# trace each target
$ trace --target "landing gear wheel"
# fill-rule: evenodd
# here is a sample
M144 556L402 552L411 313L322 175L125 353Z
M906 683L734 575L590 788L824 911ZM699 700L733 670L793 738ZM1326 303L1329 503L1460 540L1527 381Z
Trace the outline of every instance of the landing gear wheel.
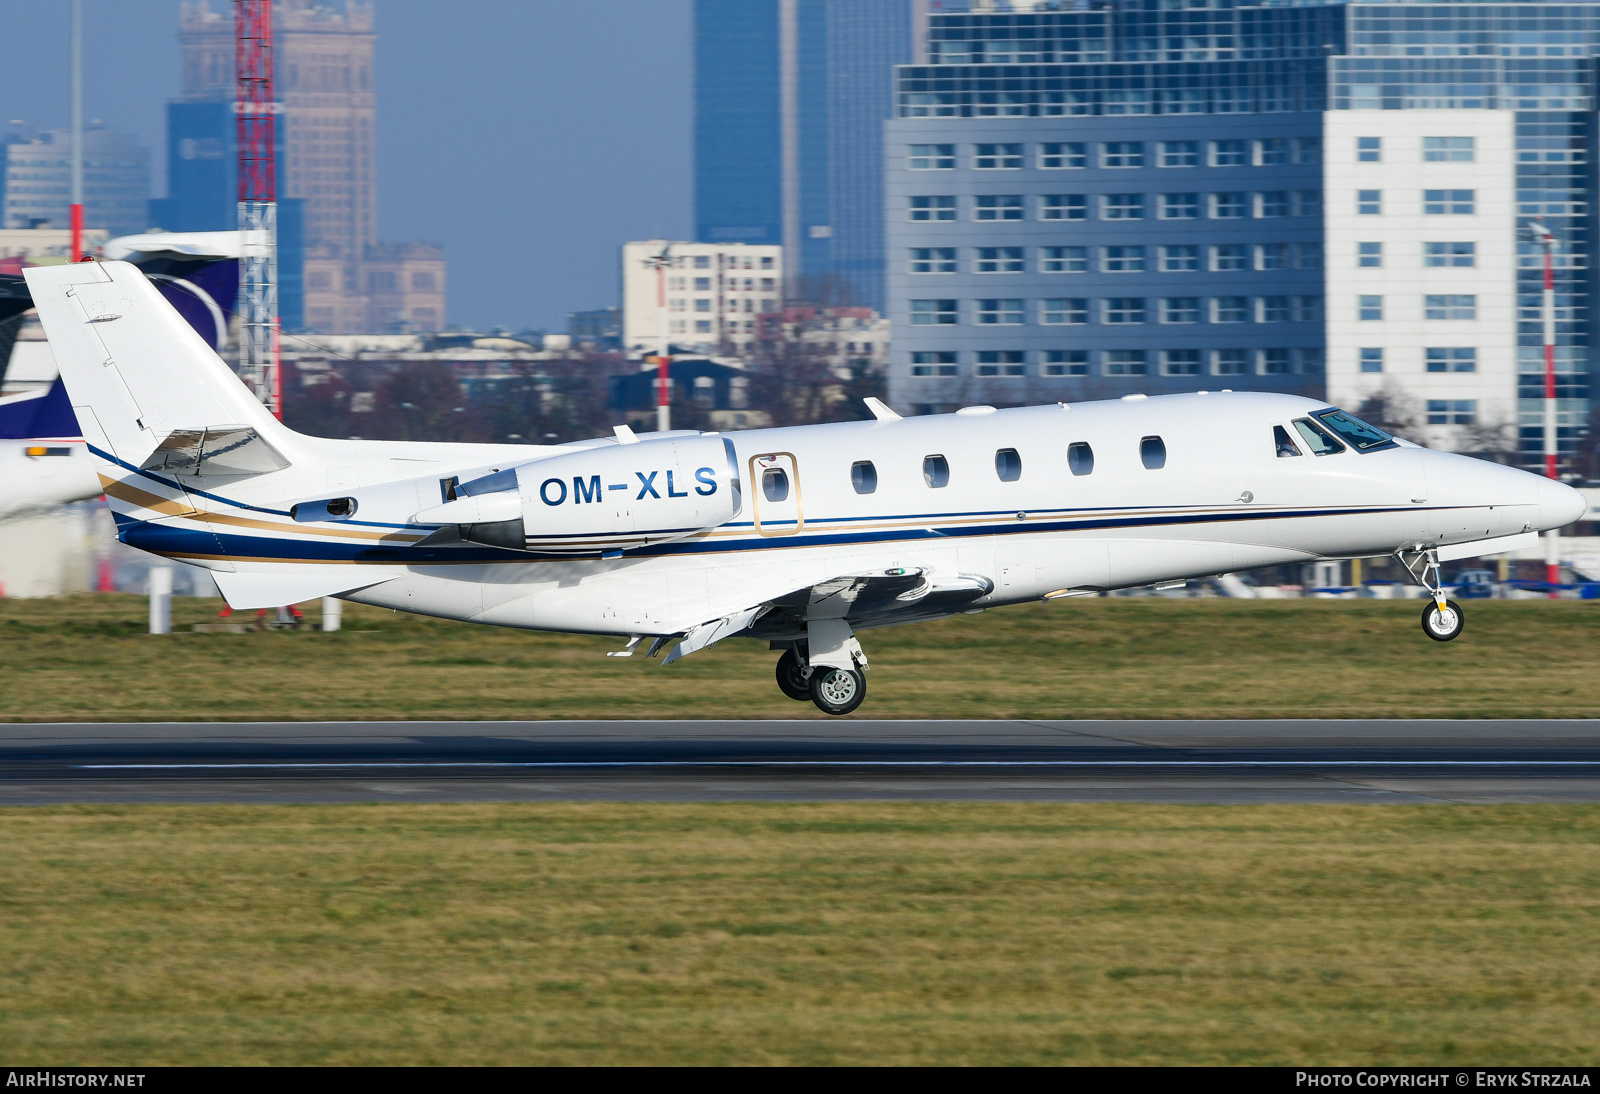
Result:
M865 698L866 688L864 675L857 670L822 667L813 670L809 681L810 697L817 707L825 713L832 715L845 715L855 710Z
M1441 642L1451 641L1460 635L1464 628L1464 614L1458 604L1452 600L1445 600L1445 609L1441 612L1436 602L1430 601L1426 606L1422 616L1422 628L1429 638Z
M780 657L776 666L776 678L779 689L790 699L803 702L811 700L810 679L813 674L809 666L802 665L793 650L786 650Z

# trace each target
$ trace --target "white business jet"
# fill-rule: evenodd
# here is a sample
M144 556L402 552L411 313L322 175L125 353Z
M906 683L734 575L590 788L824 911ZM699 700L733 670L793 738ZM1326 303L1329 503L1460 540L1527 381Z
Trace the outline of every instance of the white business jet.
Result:
M855 710L866 693L860 630L1105 589L1144 586L1285 563L1396 554L1431 593L1423 629L1440 641L1461 633L1462 611L1443 596L1439 562L1533 544L1538 531L1567 525L1584 513L1583 497L1567 486L1513 469L1415 446L1312 399L1260 393L1206 393L900 418L874 400L875 420L722 434L679 431L543 446L329 440L297 434L274 419L133 266L109 262L27 269L26 276L126 544L208 568L234 608L270 606L322 596L497 626L626 636L625 657L646 640L670 662L732 636L760 639L783 651L776 669L781 690L835 715Z

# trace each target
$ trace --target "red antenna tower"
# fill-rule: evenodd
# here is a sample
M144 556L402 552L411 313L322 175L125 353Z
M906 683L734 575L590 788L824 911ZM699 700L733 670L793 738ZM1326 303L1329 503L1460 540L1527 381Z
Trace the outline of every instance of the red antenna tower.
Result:
M271 0L234 0L236 35L236 115L238 158L238 223L242 239L239 300L242 325L240 368L244 380L276 417L282 418L282 405L276 265L276 116L281 108L274 93L274 61Z

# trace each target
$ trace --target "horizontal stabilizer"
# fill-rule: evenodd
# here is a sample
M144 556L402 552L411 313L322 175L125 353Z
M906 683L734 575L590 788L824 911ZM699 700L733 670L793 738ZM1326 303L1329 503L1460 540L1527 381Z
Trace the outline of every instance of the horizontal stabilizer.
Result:
M1496 555L1524 549L1536 547L1539 541L1538 533L1529 531L1515 535L1439 547L1436 553L1440 562L1448 562L1468 558Z
M219 425L198 429L174 429L141 466L141 470L164 471L174 474L202 477L236 477L269 473L289 466L289 462L252 427L243 425Z
M394 574L383 567L305 566L290 572L229 572L213 570L211 574L230 607L237 610L283 606L366 588L392 578Z

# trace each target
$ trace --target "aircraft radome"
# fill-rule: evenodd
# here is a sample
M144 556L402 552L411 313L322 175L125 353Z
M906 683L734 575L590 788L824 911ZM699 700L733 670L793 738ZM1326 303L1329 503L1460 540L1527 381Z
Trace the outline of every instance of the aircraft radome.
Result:
M209 569L234 608L273 606L323 596L495 626L625 636L624 657L647 639L651 655L675 641L667 663L733 636L769 641L783 692L836 715L856 709L866 690L859 630L1098 590L1143 586L1278 564L1396 554L1433 594L1423 617L1427 635L1445 641L1459 634L1463 616L1441 589L1438 562L1533 544L1537 532L1570 524L1585 508L1571 487L1514 469L1400 441L1342 411L1305 398L1261 393L1202 393L901 418L874 401L875 420L722 434L679 431L543 446L333 440L300 435L275 420L134 267L107 261L24 271L125 543Z

